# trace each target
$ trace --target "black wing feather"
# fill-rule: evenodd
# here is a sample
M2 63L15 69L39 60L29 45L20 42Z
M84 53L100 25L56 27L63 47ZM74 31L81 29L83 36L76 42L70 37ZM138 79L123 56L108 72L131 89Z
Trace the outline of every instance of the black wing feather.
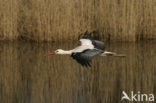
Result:
M105 47L105 46L104 42L96 40L92 40L92 44L93 44L95 48L99 49L104 51Z
M94 49L88 49L86 50L82 51L84 52L78 52L72 53L71 57L74 59L83 66L89 67L88 66L90 67L91 66L90 63L93 57L99 54L103 53L103 51L102 50Z

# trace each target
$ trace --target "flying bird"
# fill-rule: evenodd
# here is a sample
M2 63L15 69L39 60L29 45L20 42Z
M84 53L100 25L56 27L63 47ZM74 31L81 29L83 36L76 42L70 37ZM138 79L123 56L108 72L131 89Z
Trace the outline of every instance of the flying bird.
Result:
M66 54L71 55L71 57L77 61L77 62L83 66L88 67L92 66L91 65L90 63L93 57L98 56L112 56L119 57L123 57L126 55L119 54L112 52L105 51L105 46L104 42L97 40L93 39L88 32L89 31L86 31L81 39L80 38L81 45L71 50L66 50L58 49L55 51L45 54L45 56L48 56L58 54Z

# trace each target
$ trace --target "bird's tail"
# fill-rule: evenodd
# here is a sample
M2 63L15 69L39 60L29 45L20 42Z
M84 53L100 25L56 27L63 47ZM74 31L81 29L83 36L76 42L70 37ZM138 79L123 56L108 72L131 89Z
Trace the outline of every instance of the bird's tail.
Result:
M125 57L125 55L123 54L118 54L114 52L110 52L106 51L102 53L101 56L108 56L121 57Z

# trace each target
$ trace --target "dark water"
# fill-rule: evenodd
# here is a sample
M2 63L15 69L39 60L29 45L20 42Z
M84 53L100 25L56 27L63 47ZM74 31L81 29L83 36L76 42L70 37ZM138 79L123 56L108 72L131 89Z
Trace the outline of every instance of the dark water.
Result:
M136 94L139 90L140 93L153 94L156 96L156 48L155 43L119 43L107 44L106 50L125 54L128 56L125 58L101 57L95 57L92 62L92 68L85 68L81 66L69 56L66 55L62 56L58 55L49 57L45 57L44 54L57 48L70 49L74 48L77 45L72 43L49 44L47 43L41 44L25 42L11 42L7 43L0 43L0 103L121 103L122 91L125 91L129 95L133 90ZM122 103L130 103L126 100L123 100Z

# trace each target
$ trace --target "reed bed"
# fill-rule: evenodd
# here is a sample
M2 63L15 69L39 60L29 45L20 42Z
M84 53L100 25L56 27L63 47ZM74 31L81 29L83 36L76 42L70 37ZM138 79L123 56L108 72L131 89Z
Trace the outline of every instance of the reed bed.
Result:
M155 14L156 8L156 4L155 0L97 0L55 0L26 0L28 1L22 0L0 0L0 40L10 40L23 39L39 41L58 41L75 40L78 38L79 34L85 32L86 30L90 31L97 30L98 32L98 36L101 40L120 41L134 41L148 39L156 39L156 12Z

